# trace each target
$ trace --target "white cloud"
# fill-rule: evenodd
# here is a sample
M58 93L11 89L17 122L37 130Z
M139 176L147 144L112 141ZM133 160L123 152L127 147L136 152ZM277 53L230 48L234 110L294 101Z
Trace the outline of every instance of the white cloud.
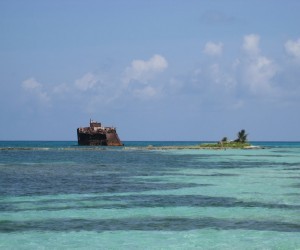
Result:
M81 78L76 80L75 82L75 86L79 89L83 91L85 91L94 87L97 82L98 81L97 76L92 73L87 73Z
M260 40L260 36L255 34L245 35L243 45L243 49L248 55L237 62L240 62L234 66L237 70L241 70L243 84L250 90L252 94L258 95L273 94L274 92L274 87L273 80L276 75L278 71L277 65L270 59L266 57L261 55L259 44Z
M243 48L245 52L252 56L256 56L259 55L260 51L259 46L260 39L259 35L253 34L248 35L244 36Z
M34 78L30 78L22 82L22 86L25 90L30 92L36 96L40 101L44 103L48 103L50 100L50 98L47 92L43 90L43 88L42 84L35 80L37 79Z
M41 84L38 82L33 78L30 78L22 82L22 87L25 89L30 90L37 89L41 88Z
M236 103L236 97L238 96L247 97L252 96L260 97L277 98L279 93L276 82L279 71L279 67L272 59L262 55L260 48L260 36L255 34L245 35L242 45L243 51L238 58L233 59L232 63L225 63L222 61L211 63L211 59L208 61L204 61L202 65L195 71L190 80L185 82L190 82L190 86L185 87L189 92L194 91L204 100L214 98L217 102L221 100L227 102ZM215 55L215 54L221 46L210 46L213 44L207 43L204 50L208 54Z
M234 78L227 72L223 69L221 67L219 64L216 63L209 66L209 72L210 78L213 84L218 87L221 88L221 91L229 91L234 88L236 83Z
M258 56L258 57L253 60L252 60L245 65L246 69L245 70L245 81L252 93L259 94L263 94L270 93L273 91L272 86L272 80L276 74L277 72L277 67L273 61L263 56Z
M285 43L285 47L286 51L289 55L294 56L296 58L300 59L300 37L299 39L295 41L289 40Z
M218 56L222 54L223 48L223 44L219 42L220 43L207 42L205 45L203 52L208 55L214 56Z
M159 55L153 55L148 61L140 60L134 60L131 62L131 66L126 68L123 80L125 84L127 84L132 81L136 81L140 82L145 83L155 76L156 74L161 72L165 70L168 66L168 62L167 61L163 56Z

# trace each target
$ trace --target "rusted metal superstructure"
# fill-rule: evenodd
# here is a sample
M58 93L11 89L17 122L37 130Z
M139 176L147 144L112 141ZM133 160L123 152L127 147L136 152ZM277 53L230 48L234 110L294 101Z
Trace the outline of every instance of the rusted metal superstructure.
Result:
M88 127L83 127L77 128L77 132L78 144L80 145L97 146L95 145L108 146L123 146L123 145L116 131L116 127L104 127L98 122L91 120L90 121L90 126Z

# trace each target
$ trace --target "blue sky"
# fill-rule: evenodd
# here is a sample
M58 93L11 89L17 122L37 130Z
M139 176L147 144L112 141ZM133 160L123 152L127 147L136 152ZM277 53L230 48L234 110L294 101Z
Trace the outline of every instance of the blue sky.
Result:
M158 1L122 0L107 1L97 0L27 1L0 1L0 113L1 117L0 140L76 140L76 127L88 125L90 117L108 126L115 125L122 140L218 140L225 136L233 140L240 129L245 129L249 134L249 140L300 140L300 28L300 0L253 0L249 1L227 0L194 0L186 1L170 0Z

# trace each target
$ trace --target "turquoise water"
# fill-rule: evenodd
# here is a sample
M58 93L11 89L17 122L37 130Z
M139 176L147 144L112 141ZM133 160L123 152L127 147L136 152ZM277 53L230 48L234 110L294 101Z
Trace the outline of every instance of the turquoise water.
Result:
M125 147L79 147L76 142L0 142L0 249L238 249L300 249L300 142L253 142L254 145L264 146L266 149L244 150L148 150L146 146L177 145L193 145L199 142L125 142Z

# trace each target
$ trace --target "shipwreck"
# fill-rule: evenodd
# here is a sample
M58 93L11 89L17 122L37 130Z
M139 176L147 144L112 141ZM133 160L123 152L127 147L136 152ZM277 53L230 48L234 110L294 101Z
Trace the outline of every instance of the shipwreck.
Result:
M104 127L98 122L90 119L90 126L88 127L83 127L77 128L77 131L78 145L97 146L123 146L123 144L119 138L115 127Z

